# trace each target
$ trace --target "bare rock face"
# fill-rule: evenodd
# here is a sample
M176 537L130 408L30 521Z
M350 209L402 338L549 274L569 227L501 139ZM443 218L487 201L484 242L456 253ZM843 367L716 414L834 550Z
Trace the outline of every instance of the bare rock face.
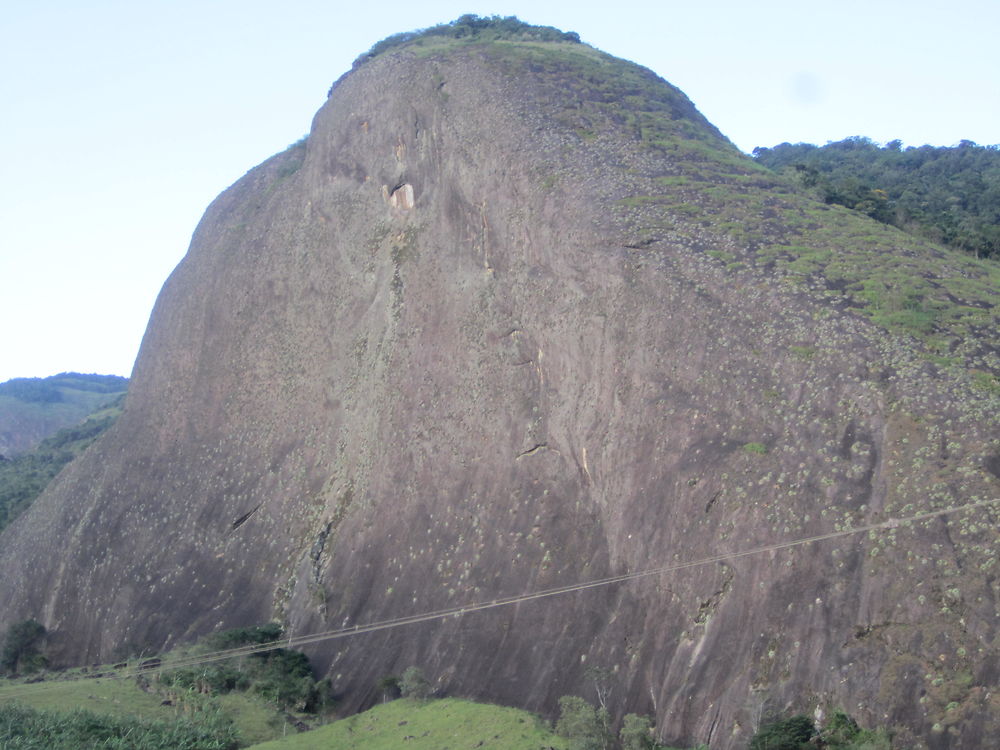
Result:
M841 266L870 247L903 266L935 260L936 275L981 285L981 267L839 209L819 205L741 155L672 87L640 68L576 44L440 43L398 49L360 65L336 84L306 140L254 169L213 203L156 304L120 421L0 538L0 615L6 623L34 615L50 629L65 662L104 660L123 649L166 647L219 628L280 619L297 636L716 556L712 563L557 597L316 644L310 653L351 709L374 701L376 679L418 664L445 691L552 712L559 695L589 693L586 666L614 670L612 709L655 714L662 742L739 748L763 711L850 711L862 724L894 726L906 747L973 748L998 735L996 506L987 506L783 550L785 542L997 497L996 395L924 355L918 340L874 325ZM995 358L971 322L951 350L984 373ZM725 557L772 544L767 553Z

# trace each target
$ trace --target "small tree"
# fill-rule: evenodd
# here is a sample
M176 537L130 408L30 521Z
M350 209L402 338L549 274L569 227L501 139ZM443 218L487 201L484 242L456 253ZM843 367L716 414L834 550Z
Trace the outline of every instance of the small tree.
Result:
M629 713L625 717L619 734L622 750L653 750L655 744L652 737L651 729L652 725L649 717Z
M16 673L19 668L25 671L33 671L45 665L45 658L38 651L38 643L47 631L42 624L33 619L28 619L11 625L7 631L0 660L0 665L7 673Z
M406 669L399 680L399 689L403 698L413 698L419 700L424 700L430 697L431 693L431 686L420 668L415 666L411 666Z
M610 746L611 736L607 729L609 722L607 711L596 709L584 699L577 696L564 696L559 699L560 715L556 725L556 733L569 740L569 750L604 750Z
M598 702L598 707L607 711L608 709L608 704L614 685L614 674L613 670L607 668L596 666L588 666L585 670L585 676L589 679L593 681Z
M400 683L400 678L394 675L386 675L379 679L376 684L376 688L381 695L383 703L397 698L401 696Z

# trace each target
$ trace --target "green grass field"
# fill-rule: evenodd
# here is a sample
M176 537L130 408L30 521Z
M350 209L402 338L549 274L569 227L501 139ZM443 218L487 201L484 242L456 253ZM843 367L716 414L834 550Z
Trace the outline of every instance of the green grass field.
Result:
M164 705L164 695L141 690L134 679L110 677L88 679L52 679L34 683L0 680L0 704L14 702L40 710L67 712L79 709L120 717L131 717L147 720L170 720L198 708L203 708L209 699L203 696L193 696L181 705ZM280 737L295 730L287 724L283 714L257 696L235 692L212 699L213 703L237 726L242 746L251 745Z
M253 750L307 750L333 748L340 750L395 750L403 746L411 750L457 750L461 748L482 748L486 750L538 750L542 748L566 749L566 740L553 734L546 724L532 714L517 709L477 703L461 699L447 698L423 702L402 699L379 705L365 712L304 733L253 746Z
M94 679L50 680L34 683L0 681L0 704L14 701L37 709L67 711L75 709L84 709L119 716L134 716L146 719L169 719L176 715L176 708L161 705L164 698L138 689L134 680L114 678L98 678Z

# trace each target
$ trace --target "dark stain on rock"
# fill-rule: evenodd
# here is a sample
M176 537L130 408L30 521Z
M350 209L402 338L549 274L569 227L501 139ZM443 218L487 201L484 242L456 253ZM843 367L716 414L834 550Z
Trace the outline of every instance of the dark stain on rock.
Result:
M245 523L262 507L259 504L232 522L231 530L236 530Z
M984 465L987 471L996 478L1000 479L1000 453L989 457L984 461Z

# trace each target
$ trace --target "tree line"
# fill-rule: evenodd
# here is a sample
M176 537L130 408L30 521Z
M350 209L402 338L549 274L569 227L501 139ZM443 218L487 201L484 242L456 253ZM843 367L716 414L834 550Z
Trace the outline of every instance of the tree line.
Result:
M58 403L66 400L62 389L111 394L125 391L129 380L121 376L111 375L85 374L66 372L58 375L42 378L13 378L0 384L0 396L5 396L29 403Z
M858 136L820 146L803 143L783 143L771 148L757 147L752 153L757 162L774 170L791 175L827 203L842 205L909 232L981 257L1000 259L1000 145L984 146L965 140L955 147L920 146L903 148L901 141L895 140L881 146L868 138Z

